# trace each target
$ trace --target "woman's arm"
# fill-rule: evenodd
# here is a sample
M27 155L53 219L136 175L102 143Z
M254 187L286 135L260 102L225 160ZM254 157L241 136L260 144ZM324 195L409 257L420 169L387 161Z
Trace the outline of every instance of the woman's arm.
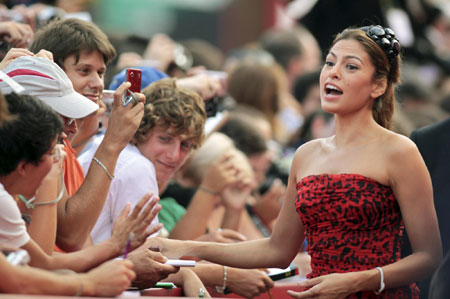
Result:
M411 255L391 265L384 267L386 287L394 287L429 277L442 258L442 248L438 224L433 199L433 193L431 179L425 164L416 146L409 139L402 142L402 146L397 146L398 149L391 155L389 172L391 179L391 184L400 207L406 231L410 240L413 252Z
M442 250L438 225L433 200L432 186L429 174L417 148L409 139L398 138L394 140L388 140L389 147L383 147L388 151L384 153L387 158L385 162L378 164L387 169L387 175L401 210L402 217L414 252L411 255L389 265L379 265L383 272L385 288L393 288L406 285L430 276L442 257ZM379 291L381 283L381 273L376 269L339 274L335 273L318 277L300 283L305 287L311 287L308 291L298 293L289 291L290 295L296 298L319 298L324 295L336 294L342 297L360 291Z
M296 153L291 171L286 197L272 235L270 238L232 244L218 244L210 242L206 242L180 241L155 238L147 240L147 246L154 250L158 250L169 257L176 258L183 256L195 256L216 263L239 268L266 268L271 267L286 268L291 262L300 249L304 239L304 228L295 208L295 202L297 193L296 186L296 171L299 161Z

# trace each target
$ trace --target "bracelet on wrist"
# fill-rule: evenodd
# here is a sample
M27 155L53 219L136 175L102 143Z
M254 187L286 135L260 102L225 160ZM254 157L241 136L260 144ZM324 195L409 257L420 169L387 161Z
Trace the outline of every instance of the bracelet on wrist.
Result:
M216 286L215 288L217 292L223 294L225 292L227 281L227 267L225 266L223 266L223 285L221 286Z
M111 174L106 167L99 159L94 156L92 159L94 161L102 168L110 179L111 181L114 177L115 176Z
M379 271L380 275L380 286L378 290L373 292L378 295L385 289L384 277L384 274L382 269L381 267L377 267L375 268Z
M209 189L202 186L198 187L198 189L202 191L210 194L214 196L218 196L219 194L220 193Z

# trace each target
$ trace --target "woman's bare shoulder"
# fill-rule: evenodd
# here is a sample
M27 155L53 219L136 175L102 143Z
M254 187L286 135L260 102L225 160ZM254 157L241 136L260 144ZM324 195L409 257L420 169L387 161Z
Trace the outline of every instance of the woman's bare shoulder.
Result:
M312 140L301 145L296 151L295 156L300 156L300 158L305 155L310 157L312 155L318 154L320 151L325 150L329 147L330 142L332 139L332 137L328 138L320 138Z
M383 134L383 138L382 146L385 150L385 153L390 157L395 158L396 156L414 152L414 153L418 153L417 147L413 141L409 138L403 135L391 131L387 131Z

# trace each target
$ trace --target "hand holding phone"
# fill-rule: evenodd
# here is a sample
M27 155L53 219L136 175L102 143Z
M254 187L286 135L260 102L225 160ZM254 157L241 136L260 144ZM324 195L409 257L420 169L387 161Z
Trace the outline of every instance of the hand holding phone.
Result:
M123 105L126 106L130 103L134 105L136 105L139 101L138 97L133 93L136 92L140 92L141 90L141 83L142 71L139 69L132 68L128 68L126 71L126 80L131 83L131 84L130 88L126 92L122 100L123 101Z

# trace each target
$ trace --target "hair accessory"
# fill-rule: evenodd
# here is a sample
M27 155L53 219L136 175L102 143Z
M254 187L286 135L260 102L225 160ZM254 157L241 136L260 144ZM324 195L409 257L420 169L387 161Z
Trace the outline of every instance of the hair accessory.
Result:
M401 50L401 47L399 42L395 35L394 31L391 29L386 27L384 28L379 25L373 25L369 26L359 28L364 31L369 38L370 38L380 46L386 54L389 60L391 65L393 64L395 58L397 57Z

